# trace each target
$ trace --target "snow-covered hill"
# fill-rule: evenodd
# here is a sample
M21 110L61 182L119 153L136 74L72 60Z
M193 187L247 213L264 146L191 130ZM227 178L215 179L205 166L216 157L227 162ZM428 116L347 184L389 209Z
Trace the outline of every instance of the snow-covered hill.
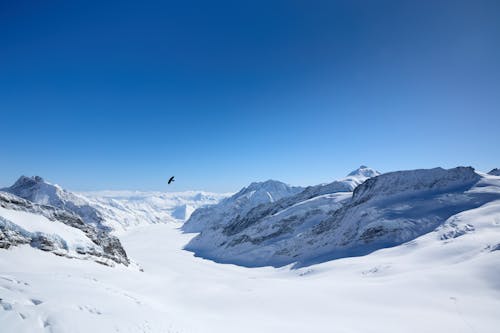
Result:
M437 230L395 247L379 250L365 256L345 258L298 269L265 267L253 268L221 264L195 257L181 248L194 235L181 233L175 224L154 224L127 231L120 237L130 257L144 268L144 272L119 266L111 268L88 261L68 260L24 245L0 252L0 320L2 333L72 332L77 333L102 332L251 333L260 332L371 333L474 332L496 332L500 323L500 264L500 200L452 216ZM457 237L444 236L457 227L472 230ZM491 178L482 184L491 183Z
M223 225L238 216L244 215L249 212L252 208L262 204L275 202L281 199L301 192L304 189L300 187L294 187L278 181L273 180L269 180L264 182L255 182L242 189L237 193L215 205L204 207L196 210L182 227L185 232L197 232L213 226L211 225L219 224Z
M341 332L409 333L434 332L494 332L500 324L500 265L500 177L476 172L472 168L436 169L383 173L357 172L340 181L296 190L278 182L254 184L218 204L199 210L207 212L205 218L223 218L209 223L199 220L200 235L182 233L178 223L151 223L150 216L185 216L190 213L186 201L208 201L194 194L177 200L177 195L157 201L158 194L124 193L75 194L103 215L101 205L113 211L107 203L125 203L119 209L120 214L143 214L147 221L134 228L124 228L119 237L129 257L121 257L108 231L84 222L75 212L31 202L9 193L0 193L0 331L8 333L69 332L244 332ZM199 239L212 239L218 260L254 265L296 262L309 266L293 265L279 268L224 265L194 256L182 247ZM120 265L109 267L95 262L112 264L129 258L141 266L143 271ZM232 243L222 245L212 235ZM238 217L238 209L247 213Z
M500 176L500 169L496 168L493 169L488 173L489 175Z
M116 263L128 265L129 260L118 238L109 234L107 230L99 229L90 224L85 223L80 217L72 212L46 205L36 204L6 192L0 192L0 249L6 249L27 244L33 248L69 258L90 259L106 265L112 265Z
M34 248L70 258L90 259L109 265L116 263L129 264L129 260L118 238L110 233L119 234L132 227L157 223L182 222L197 208L204 205L216 203L227 195L202 192L161 193L157 192L106 191L77 194L50 183L38 176L31 177L21 176L12 186L0 190L0 248L6 249L24 244L28 244Z
M118 234L129 228L148 224L174 222L184 222L194 210L205 205L214 204L230 194L221 194L198 191L192 191L173 193L129 191L108 191L75 193L65 190L58 185L49 183L39 176L29 177L21 176L14 185L0 190L42 205L48 205L71 212L81 217L85 223L92 225L100 229L113 231Z
M132 227L136 227L151 224L173 222L178 223L182 223L188 219L193 211L201 207L215 204L231 194L197 191L175 192L166 193L162 192L118 191L100 191L98 192L80 192L79 194L87 200L91 206L95 208L101 215L108 225L112 226L114 230L121 232Z
M30 177L22 176L10 187L1 189L1 191L10 193L34 203L42 205L48 205L74 213L82 218L85 223L93 225L98 228L103 229L108 229L102 216L98 210L91 206L85 198L63 189L60 186L46 182L42 177L36 176Z
M218 224L207 222L208 226L185 247L199 256L221 262L252 266L280 266L295 262L301 266L343 257L363 255L378 249L398 245L430 232L441 226L450 216L482 205L500 198L500 185L497 177L477 173L471 168L460 167L447 170L439 168L434 169L393 172L370 178L357 187L343 188L344 181L308 188L302 192L271 204L260 205L244 214L232 214L233 218ZM468 232L461 229L455 233Z

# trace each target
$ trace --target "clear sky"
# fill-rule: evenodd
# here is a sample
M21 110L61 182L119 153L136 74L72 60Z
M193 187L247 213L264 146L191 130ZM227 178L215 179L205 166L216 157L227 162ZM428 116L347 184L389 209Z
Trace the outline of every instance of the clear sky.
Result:
M40 175L71 190L130 189L177 191L191 189L234 191L254 180L278 179L292 184L305 185L331 181L364 164L385 172L391 170L471 165L482 171L500 166L500 1L403 1L352 1L56 1L0 1L0 186L9 185L21 175ZM165 186L171 174L178 179L172 187Z

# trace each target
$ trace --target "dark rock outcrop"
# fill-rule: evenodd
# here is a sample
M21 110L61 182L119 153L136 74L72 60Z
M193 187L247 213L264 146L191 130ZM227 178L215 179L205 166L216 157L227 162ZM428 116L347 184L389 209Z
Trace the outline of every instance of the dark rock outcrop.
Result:
M72 212L67 211L48 205L42 205L34 203L6 192L0 192L0 207L12 210L28 212L34 214L40 215L52 221L56 221L80 230L95 244L95 248L80 248L78 254L84 254L102 259L108 259L116 263L127 265L129 264L129 260L118 238L112 235L106 230L99 229L92 225L86 224L81 217ZM22 244L27 244L45 251L56 252L67 250L64 240L59 237L38 233L31 233L12 223L4 218L0 218L0 248L7 248ZM98 261L103 263L106 261L100 260Z

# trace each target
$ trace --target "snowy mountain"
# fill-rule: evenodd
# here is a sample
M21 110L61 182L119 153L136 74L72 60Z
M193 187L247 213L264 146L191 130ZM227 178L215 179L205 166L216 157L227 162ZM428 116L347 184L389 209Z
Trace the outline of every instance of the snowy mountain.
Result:
M500 169L496 168L493 169L489 172L488 173L489 175L500 176Z
M26 244L38 249L69 258L89 259L109 265L116 263L129 264L129 260L118 238L110 234L119 234L132 227L157 223L182 222L198 207L216 203L226 195L201 192L163 193L155 192L107 191L78 194L67 191L57 185L49 183L39 176L30 177L22 176L10 187L0 190L0 247L5 249Z
M261 204L272 203L284 198L301 192L304 188L290 186L281 182L273 180L269 180L264 182L255 182L242 189L237 193L215 205L204 207L196 210L182 227L185 232L198 232L217 224L225 224L238 216L246 214L253 208Z
M343 257L363 255L378 249L398 245L430 232L443 225L448 218L460 212L475 208L500 198L500 185L496 177L476 173L472 168L461 167L447 170L437 169L391 172L368 179L351 192L342 191L341 181L305 189L302 193L283 199L272 204L258 206L244 214L233 214L233 218L213 227L205 228L185 248L199 256L221 262L252 266L280 266L292 263L301 266ZM461 226L453 232L460 234L468 231Z
M222 199L230 195L199 191L173 192L168 193L158 192L120 191L101 191L99 192L82 192L78 194L85 198L91 206L95 208L103 218L106 224L110 226L117 232L122 232L129 228L151 224L172 222L181 223L187 220L196 209L204 206L216 204Z
M101 229L110 229L105 224L104 218L98 210L90 205L88 201L84 198L61 188L60 186L46 182L42 177L36 176L31 177L21 176L11 187L0 189L2 191L10 193L27 200L42 205L48 205L74 213L82 218L85 223L89 224Z
M25 246L16 246L7 251L0 250L0 315L1 331L6 333L71 332L77 333L98 332L203 332L210 333L301 332L330 333L333 329L339 332L410 333L433 332L494 332L498 329L500 314L499 282L500 263L500 199L452 216L440 227L407 243L373 252L364 256L350 257L296 269L267 267L249 268L233 265L223 265L196 257L181 248L194 235L181 233L176 224L156 224L126 231L121 238L129 256L144 268L144 272L128 269L119 264L114 269L88 261L70 260ZM473 191L498 190L499 177L490 176L480 180Z
M47 182L39 176L30 177L22 176L12 186L0 190L16 195L29 201L43 205L48 205L71 212L81 217L84 222L100 229L118 232L122 232L128 228L155 223L182 222L186 220L195 209L205 205L214 204L228 195L197 191L173 193L126 191L108 191L75 193L65 190L58 185Z
M129 260L118 238L112 236L105 230L96 228L92 225L86 223L77 215L72 212L57 208L52 206L36 204L6 192L0 192L0 248L5 249L26 244L34 248L53 253L57 255L70 258L91 259L102 264L111 265L115 263L129 265Z
M472 168L436 169L377 174L357 172L340 181L291 191L282 186L254 185L223 201L231 214L225 214L220 203L200 210L213 212L224 220L200 224L200 235L183 233L177 223L140 223L141 228L126 227L119 236L128 256L120 251L107 231L86 223L73 212L31 202L9 193L0 192L0 331L9 333L64 332L291 332L367 332L397 333L402 332L494 332L499 326L500 224L500 177L476 172ZM126 203L131 214L143 214L148 219L161 213L174 218L190 215L188 201L205 201L197 196L157 200L158 194L139 192L103 192L81 196L95 208L95 197L103 207L108 202ZM194 238L207 241L197 254L207 258L250 266L293 264L283 268L224 265L192 255L182 247ZM143 267L143 271L126 267L127 258ZM252 198L256 192L263 202L256 205ZM238 217L238 207L244 207L246 215Z

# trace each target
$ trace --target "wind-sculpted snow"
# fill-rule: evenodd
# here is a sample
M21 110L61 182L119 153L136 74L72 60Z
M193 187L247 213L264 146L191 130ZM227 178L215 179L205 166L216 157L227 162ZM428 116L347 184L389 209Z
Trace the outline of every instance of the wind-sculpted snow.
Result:
M232 196L223 200L218 204L201 208L194 211L188 221L183 225L182 229L186 232L198 232L215 225L224 225L238 216L247 214L253 208L262 204L273 203L283 198L297 194L304 189L300 187L293 187L281 182L272 180L251 184Z
M321 187L309 188L298 195L283 199L273 204L261 205L232 219L229 223L205 229L187 245L186 249L194 252L198 256L221 262L233 263L248 266L279 266L295 262L297 266L306 265L342 257L363 255L378 249L398 245L434 230L451 216L463 211L475 208L500 197L500 185L495 179L481 176L471 168L461 167L447 170L441 169L402 171L389 173L368 179L352 192L340 192L336 194L322 194ZM311 197L311 192L320 194Z
M6 249L23 244L29 244L33 247L45 251L49 251L61 256L84 259L89 258L100 263L110 265L114 262L129 265L129 260L118 238L111 236L107 230L98 229L91 225L87 224L76 214L48 205L40 205L6 192L0 192L0 248Z

